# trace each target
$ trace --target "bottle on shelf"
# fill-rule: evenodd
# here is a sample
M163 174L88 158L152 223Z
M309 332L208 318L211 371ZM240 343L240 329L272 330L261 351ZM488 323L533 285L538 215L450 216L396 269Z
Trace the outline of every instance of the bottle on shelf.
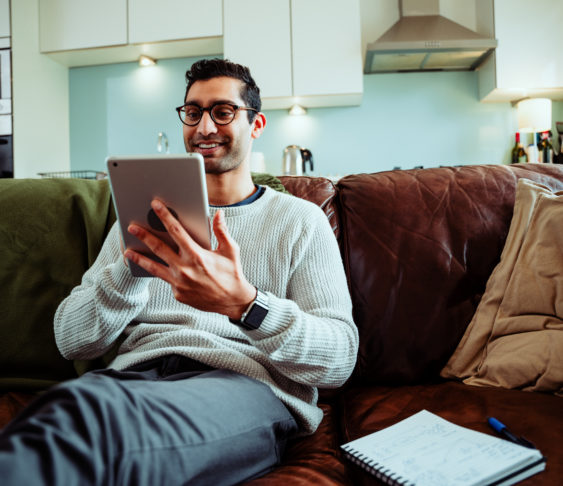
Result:
M554 152L552 142L551 143L552 133L550 129L549 131L543 132L542 137L543 135L543 141L542 145L543 153L543 163L553 163L553 158Z
M558 153L554 153L553 162L557 164L563 164L563 122L556 122L556 129L558 136L558 141L559 149L554 152Z
M520 133L516 131L515 138L515 144L512 150L512 154L511 161L513 163L523 163L528 162L528 157L526 152L523 146L520 141Z
M535 135L535 141L537 149L537 161L535 162L542 163L543 163L543 155L544 145L543 136L543 132L536 132Z

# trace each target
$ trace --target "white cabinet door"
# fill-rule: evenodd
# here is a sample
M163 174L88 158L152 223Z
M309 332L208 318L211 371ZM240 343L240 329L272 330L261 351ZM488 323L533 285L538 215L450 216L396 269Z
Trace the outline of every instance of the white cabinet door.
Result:
M297 102L307 107L360 104L363 84L359 0L224 0L224 58L249 66L257 83L260 87L264 108L269 109L287 108Z
M107 46L122 45L127 43L127 0L98 0L94 1L84 0L39 0L40 51L47 52Z
M10 37L10 0L0 0L0 37Z
M129 43L139 43L218 36L222 35L222 0L129 0Z
M560 48L563 43L563 0L536 0L532 2L525 0L495 0L495 32L499 42L496 52L497 88L544 88L563 87L563 65Z
M225 0L224 5L224 58L248 66L254 79L260 88L263 101L269 98L291 97L292 93L291 29L290 20L290 5L289 0Z
M345 94L362 93L363 83L359 0L291 0L293 53L293 78L294 96Z
M533 2L526 0L494 0L494 20L495 36L498 41L498 46L494 53L479 70L479 98L485 101L515 101L524 97L548 97L554 99L563 99L563 64L559 49L563 42L563 0L537 0Z

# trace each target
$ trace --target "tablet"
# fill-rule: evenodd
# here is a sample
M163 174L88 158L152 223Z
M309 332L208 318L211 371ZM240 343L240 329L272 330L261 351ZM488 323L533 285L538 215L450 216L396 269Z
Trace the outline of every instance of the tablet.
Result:
M175 244L162 223L151 208L151 202L155 197L164 202L171 212L180 222L194 240L204 248L210 249L210 230L208 201L203 157L195 152L179 155L165 155L111 156L106 159L113 201L123 241L126 248L134 250L160 263L165 263L151 252L149 248L127 231L129 224L135 223L147 229L174 248ZM153 277L147 271L129 260L129 267L132 274L137 277Z

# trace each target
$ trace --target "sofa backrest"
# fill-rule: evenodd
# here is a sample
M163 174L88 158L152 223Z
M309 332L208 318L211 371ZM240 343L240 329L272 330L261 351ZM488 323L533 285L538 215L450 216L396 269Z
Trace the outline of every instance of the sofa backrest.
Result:
M405 384L435 379L459 342L476 309L490 274L499 261L512 216L517 179L523 177L540 182L556 190L563 190L563 167L550 164L526 164L514 166L471 166L387 172L347 176L339 181L334 203L338 209L341 248L354 306L354 318L360 334L360 349L354 379L367 383Z
M355 380L372 383L406 383L435 378L455 348L475 310L489 276L500 257L512 214L517 178L526 177L558 190L563 189L563 167L546 164L526 164L514 166L473 166L387 172L346 176L335 185L327 179L314 177L280 177L289 192L314 202L323 208L339 241L354 306L354 318L360 334L360 348ZM22 180L0 179L0 289L0 389L41 388L76 375L78 365L62 359L56 348L53 333L53 317L58 304L80 280L83 273L92 264L115 217L107 181L65 180ZM257 182L275 186L276 181L257 178Z
M60 381L77 375L73 363L62 358L55 345L52 319L59 303L81 279L82 275L95 260L108 230L115 218L111 202L108 182L73 179L0 179L0 206L2 210L0 221L0 331L0 389L41 389Z

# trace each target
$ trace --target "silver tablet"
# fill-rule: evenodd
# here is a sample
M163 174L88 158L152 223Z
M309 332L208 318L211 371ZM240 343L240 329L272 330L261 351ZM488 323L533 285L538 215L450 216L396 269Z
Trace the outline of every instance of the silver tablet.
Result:
M142 242L127 231L129 224L134 223L146 228L174 248L175 244L150 206L152 199L157 198L163 201L196 242L206 249L210 249L210 229L208 203L203 157L196 153L178 155L110 156L106 161L113 200L125 248L131 249L162 263ZM132 275L139 277L148 277L153 276L129 260L129 267Z

